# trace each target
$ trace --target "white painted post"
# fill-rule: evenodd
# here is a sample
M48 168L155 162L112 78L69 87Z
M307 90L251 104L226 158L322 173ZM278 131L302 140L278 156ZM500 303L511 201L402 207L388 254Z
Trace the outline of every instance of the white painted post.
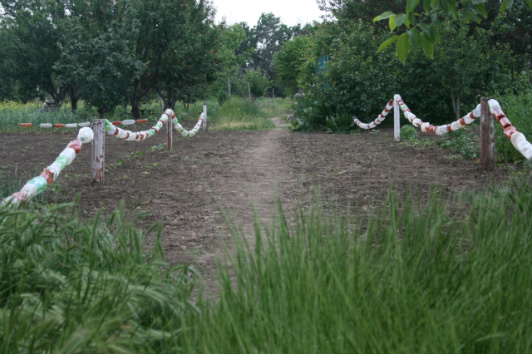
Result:
M167 149L170 150L172 149L173 133L173 129L172 118L173 117L169 116L167 122L166 129L167 127Z
M101 119L95 119L93 125L94 137L92 143L93 177L93 181L103 184L104 183L105 161L105 120Z
M394 111L394 141L400 142L400 108L398 102L394 99L393 107Z
M207 105L205 101L203 103L203 111L204 117L203 126L203 130L206 131L208 130L207 119Z

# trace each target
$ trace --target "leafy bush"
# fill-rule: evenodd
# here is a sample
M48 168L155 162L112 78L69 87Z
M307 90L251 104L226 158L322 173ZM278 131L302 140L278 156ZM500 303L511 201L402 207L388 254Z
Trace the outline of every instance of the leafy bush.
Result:
M304 92L301 90L294 96L295 102L294 119L292 122L293 130L298 131L312 131L325 129L328 119L335 116L337 112L328 94L328 88L323 89L315 85L308 92Z
M335 117L328 117L326 121L326 131L330 133L337 133L346 134L355 131L360 130L354 122L352 117L348 114L344 113Z
M437 145L443 148L449 149L462 155L468 158L478 158L480 153L480 147L478 141L475 140L474 135L470 131L470 129L478 129L478 125L475 125L453 131L448 133L447 139L438 140Z
M402 140L404 140L410 142L416 142L418 138L418 133L415 127L409 124L407 125L403 125L400 130L401 141Z

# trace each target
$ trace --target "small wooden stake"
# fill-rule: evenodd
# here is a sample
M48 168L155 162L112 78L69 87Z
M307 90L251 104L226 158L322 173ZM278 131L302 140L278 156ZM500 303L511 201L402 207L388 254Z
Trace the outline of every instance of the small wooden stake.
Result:
M166 129L167 127L167 149L170 150L172 149L173 134L173 130L172 117L168 117L167 124Z
M93 176L93 181L102 184L104 183L105 161L105 120L101 119L96 119L93 123L94 138L92 144Z
M207 119L207 106L206 102L203 102L203 109L204 117L203 126L203 130L206 131L208 130Z
M495 139L494 118L493 114L491 114L487 98L481 98L481 130L480 139L481 149L480 160L483 167L487 169L493 169L495 160Z
M394 141L400 142L400 109L399 105L395 99L394 99L393 103L394 115Z

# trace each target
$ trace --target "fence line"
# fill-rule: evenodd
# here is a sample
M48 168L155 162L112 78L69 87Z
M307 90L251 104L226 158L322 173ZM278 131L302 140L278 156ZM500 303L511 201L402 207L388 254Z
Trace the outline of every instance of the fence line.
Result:
M91 126L91 122L83 122L79 123L42 123L37 125L41 128L68 128L87 127ZM111 124L115 125L129 125L147 123L148 119L139 119L135 120L130 118L129 120L117 121L112 121ZM34 126L34 123L17 123L18 126L30 128Z
M423 132L439 135L443 135L449 132L458 130L472 123L482 115L480 103L475 109L464 116L460 119L445 125L435 126L418 118L408 107L404 102L400 95L396 94L393 99L389 101L381 114L372 122L368 124L362 122L355 117L353 117L354 122L362 129L373 129L383 121L395 103L409 122ZM489 113L494 116L501 126L505 135L510 141L516 150L517 150L528 160L532 159L532 144L526 140L528 139L514 127L504 113L498 101L490 98L487 102L489 106ZM396 129L399 123L398 120L395 124ZM397 136L395 140L399 140Z
M89 127L91 124L91 122L83 122L81 123L65 123L67 124L61 123L42 123L38 124L39 127L44 128L70 128L85 127ZM29 128L34 127L34 124L35 123L17 123L18 126ZM36 127L38 125L36 124L35 124Z
M82 146L91 142L93 143L93 177L96 181L99 177L102 183L105 163L104 144L104 132L127 141L140 141L153 136L162 129L164 123L167 123L169 128L169 143L171 147L171 140L172 124L182 136L194 137L202 126L206 129L206 106L195 125L191 130L185 130L179 123L173 110L169 109L166 110L155 125L151 129L138 132L133 132L117 127L118 121L112 122L105 120L96 120L92 123L93 128L85 126L80 129L78 133L77 139L70 141L52 164L45 168L39 176L35 177L26 183L19 192L16 192L0 201L0 206L17 206L28 201L46 190L49 185L58 178L62 170L71 164L81 150ZM95 168L94 163L96 154L99 166L98 172ZM119 123L126 125L138 123L130 123L134 120L127 120Z

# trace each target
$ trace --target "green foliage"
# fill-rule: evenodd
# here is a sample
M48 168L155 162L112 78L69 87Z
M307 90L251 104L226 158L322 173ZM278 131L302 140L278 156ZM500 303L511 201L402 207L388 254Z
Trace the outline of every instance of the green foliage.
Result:
M158 92L165 102L165 107L174 108L175 101L179 101L186 105L193 104L196 100L205 99L208 95L208 86L216 79L215 72L220 69L220 64L216 59L217 53L220 49L220 33L214 29L209 21L211 14L210 4L206 2L166 0L163 7L156 5L152 21L146 24L146 31L156 22L165 35L158 37L159 33L154 33L146 39L145 45L151 49L152 58L144 61L145 68L143 79L138 81L145 89L137 91L138 95L147 90L150 86L156 84ZM158 66L151 64L157 61L160 56L161 60ZM145 51L141 48L137 48L137 55ZM154 40L159 44L152 49ZM154 76L156 80L154 84L153 80ZM142 21L142 16L138 19Z
M326 41L329 36L338 38L335 42L328 62L320 74L316 73L316 66L320 57L314 57L313 68L315 73L311 82L307 82L305 88L306 97L296 97L297 105L295 111L297 129L304 130L312 130L323 129L328 118L347 115L360 117L364 120L373 120L383 107L394 94L394 86L396 67L390 55L375 55L374 48L378 45L379 37L374 35L373 30L358 20L349 26L340 28L330 26L321 33L321 40Z
M1 37L0 58L8 65L2 73L2 79L6 78L14 92L9 92L8 96L11 100L15 95L24 100L39 96L43 97L45 93L52 97L60 106L68 90L57 80L58 72L53 66L60 58L59 40L64 33L65 29L62 24L62 20L65 16L65 8L62 3L48 0L23 0L17 1L1 0L0 5L3 9L0 13L0 27L2 31Z
M274 125L270 118L277 116L286 105L285 100L279 99L262 98L257 100L251 100L244 98L234 96L220 105L210 105L208 118L209 124L209 129L214 130L228 130L249 131L271 129Z
M325 129L328 119L337 115L337 113L332 103L331 96L327 94L327 89L323 89L320 87L315 85L306 93L301 90L295 95L294 100L295 107L294 118L292 121L292 127L294 131L312 131Z
M479 96L487 96L496 91L503 91L528 86L524 81L526 77L513 73L507 63L513 62L509 50L502 44L494 49L490 44L491 33L480 28L476 29L474 35L470 34L471 28L467 26L448 25L441 28L442 40L436 51L437 54L433 60L429 59L419 51L410 57L408 65L403 68L397 82L402 97L417 115L434 124L445 124L460 118L479 104Z
M131 21L135 12L130 2L116 3L110 7L104 4L104 0L86 3L82 2L76 6L67 25L69 30L61 39L60 45L61 51L61 61L55 66L61 72L60 79L67 85L78 87L82 97L91 106L96 107L100 116L112 110L118 105L124 102L134 80L139 73L142 62L133 56L131 45L132 35L139 29L134 26L135 22Z
M396 42L396 54L403 63L405 63L410 49L422 48L426 55L432 59L434 56L434 47L440 43L440 31L442 22L448 19L455 21L463 21L468 23L472 21L478 22L483 18L488 18L488 13L485 6L488 0L467 0L459 3L453 0L422 1L422 7L419 0L406 0L406 13L396 13L390 11L386 11L374 18L374 22L384 20L388 20L389 27L392 33L398 28L402 28L404 32L400 35L394 35L383 42L379 49L379 51ZM504 12L512 7L513 0L504 0L501 4L500 11ZM525 0L531 8L532 6L532 0Z
M519 94L507 94L498 99L504 112L514 127L520 132L524 134L528 141L532 141L532 124L530 111L532 106L532 90L520 92ZM508 139L504 135L502 129L499 124L495 122L496 127L495 131L496 137L496 156L498 160L512 162L510 161L520 162L524 161L524 157L516 150Z
M22 186L22 180L18 176L18 167L16 164L13 171L13 166L9 165L5 165L0 167L0 199L4 200L3 199L20 190Z
M338 116L332 117L327 117L325 125L325 130L329 133L336 133L345 134L350 133L359 129L354 122L352 117L348 114L343 114Z
M298 81L302 75L305 62L312 53L308 53L312 44L312 38L308 36L299 36L285 43L281 49L275 55L273 63L276 75L276 79L284 85L290 95L295 94L299 89Z
M272 84L270 80L266 76L260 72L255 70L248 70L243 74L242 78L233 83L237 90L242 93L247 92L249 87L249 91L253 97L260 97L267 96ZM248 96L247 94L243 96Z
M464 128L448 133L448 138L437 141L437 145L443 148L449 149L462 155L467 158L478 158L480 153L480 149L478 139L473 138L475 135L469 130L474 129L478 129L478 126L472 127L467 128Z
M197 310L189 301L194 282L190 268L183 266L172 268L165 262L159 240L162 227L153 226L145 235L123 222L123 207L104 221L99 214L93 222L82 222L76 217L76 204L67 204L40 210L23 209L11 210L0 208L0 339L0 351L4 353L57 353L148 352L157 351L163 340L177 336L182 329L183 317ZM144 238L152 232L156 233L156 243L151 253L144 250Z
M407 141L413 143L417 142L418 138L418 133L417 129L413 126L409 124L405 125L403 125L400 130L400 136L401 140Z

